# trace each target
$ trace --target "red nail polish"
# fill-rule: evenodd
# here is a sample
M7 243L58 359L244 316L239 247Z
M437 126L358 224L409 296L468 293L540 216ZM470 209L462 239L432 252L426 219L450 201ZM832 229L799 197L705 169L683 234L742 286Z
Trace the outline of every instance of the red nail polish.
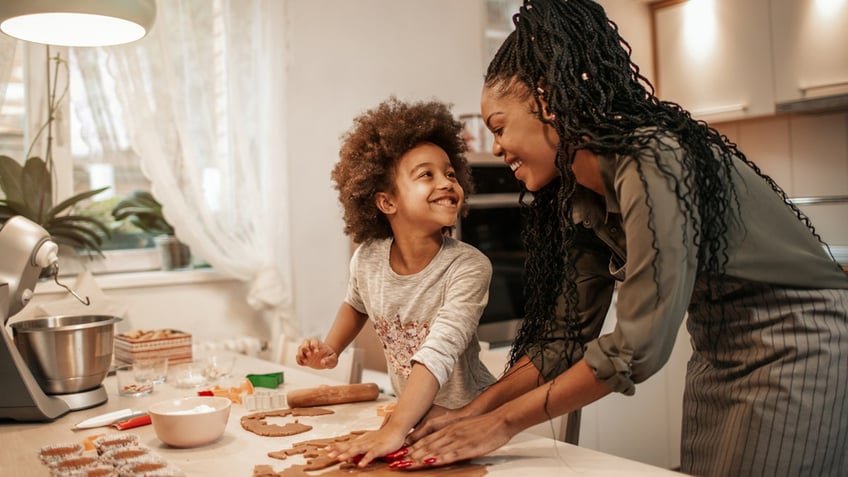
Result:
M386 458L390 460L395 460L408 454L409 450L405 447L402 448L395 451L385 455L385 459Z
M426 459L423 461L423 464L427 465L431 465L435 463L436 463L437 459L435 457L431 457Z
M413 461L407 460L397 460L389 464L389 468L394 469L400 469L409 467L413 465Z

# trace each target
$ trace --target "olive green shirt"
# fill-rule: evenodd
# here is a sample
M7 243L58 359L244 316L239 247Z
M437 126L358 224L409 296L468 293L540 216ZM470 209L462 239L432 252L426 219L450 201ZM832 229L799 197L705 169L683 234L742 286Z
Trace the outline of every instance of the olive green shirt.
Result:
M657 372L668 360L696 284L698 264L692 224L681 210L672 184L657 168L657 161L648 155L638 159L625 156L598 157L605 191L604 198L579 186L573 205L573 220L584 227L588 237L580 237L580 249L572 251L576 265L581 335L583 357L599 378L609 384L614 391L632 395L635 385ZM795 288L848 288L848 278L820 243L767 183L742 161L736 160L735 180L740 221L729 224L726 275L739 279ZM552 379L568 367L560 358L563 347L576 345L560 338L528 349L529 356L547 379ZM673 140L666 138L659 151L661 164L680 176L680 165L673 155L684 153ZM613 332L598 337L610 303L616 280L619 281L616 311L617 322ZM551 331L551 336L564 336L564 301L560 299L557 309L559 329Z

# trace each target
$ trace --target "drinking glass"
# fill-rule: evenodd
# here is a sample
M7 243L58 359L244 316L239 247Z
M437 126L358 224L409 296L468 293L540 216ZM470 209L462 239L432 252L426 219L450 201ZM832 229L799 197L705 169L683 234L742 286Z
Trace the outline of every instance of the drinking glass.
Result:
M124 396L136 397L148 395L153 391L153 383L151 373L147 370L143 368L141 372L137 372L135 365L121 365L116 368L116 375L119 395Z

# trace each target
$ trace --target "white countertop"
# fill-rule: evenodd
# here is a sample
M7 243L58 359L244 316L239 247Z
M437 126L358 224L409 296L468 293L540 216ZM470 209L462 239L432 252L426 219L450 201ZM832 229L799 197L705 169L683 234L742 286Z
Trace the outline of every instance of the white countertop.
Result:
M261 464L270 465L278 472L291 465L304 463L302 456L294 456L284 460L271 459L266 453L289 448L296 442L346 434L352 431L377 428L382 420L377 414L377 407L393 400L382 396L378 401L330 406L325 406L335 411L332 415L299 418L300 422L315 426L309 432L287 437L261 437L245 430L240 426L240 418L251 412L239 404L233 404L226 431L220 440L208 445L191 449L170 448L157 439L151 425L124 431L138 434L142 443L190 476L251 476L255 465ZM4 475L27 476L48 476L47 468L40 463L36 455L39 448L49 444L72 441L81 442L88 436L118 431L109 427L76 431L71 428L84 419L123 408L145 409L155 402L175 397L196 395L197 389L179 389L167 383L158 386L152 394L141 398L118 397L114 377L109 376L103 383L109 395L108 402L94 408L72 412L50 423L19 423L9 422L0 424L0 467ZM488 475L513 477L517 474L539 476L595 475L600 476L672 476L678 473L526 433L520 433L509 444L474 462L487 464ZM284 371L285 383L278 389L284 391L331 383L313 374L245 356L239 354L235 368L242 374Z

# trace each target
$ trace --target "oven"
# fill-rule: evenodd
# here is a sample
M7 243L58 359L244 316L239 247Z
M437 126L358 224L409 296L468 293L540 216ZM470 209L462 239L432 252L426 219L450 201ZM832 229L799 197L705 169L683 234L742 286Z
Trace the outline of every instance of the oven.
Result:
M471 153L469 158L476 192L468 198L469 213L458 221L455 234L457 238L477 248L490 259L493 271L488 304L483 313L478 330L479 340L489 342L493 346L511 344L521 323L524 312L524 264L526 256L521 239L523 220L518 200L521 186L509 168L499 159L489 155Z

